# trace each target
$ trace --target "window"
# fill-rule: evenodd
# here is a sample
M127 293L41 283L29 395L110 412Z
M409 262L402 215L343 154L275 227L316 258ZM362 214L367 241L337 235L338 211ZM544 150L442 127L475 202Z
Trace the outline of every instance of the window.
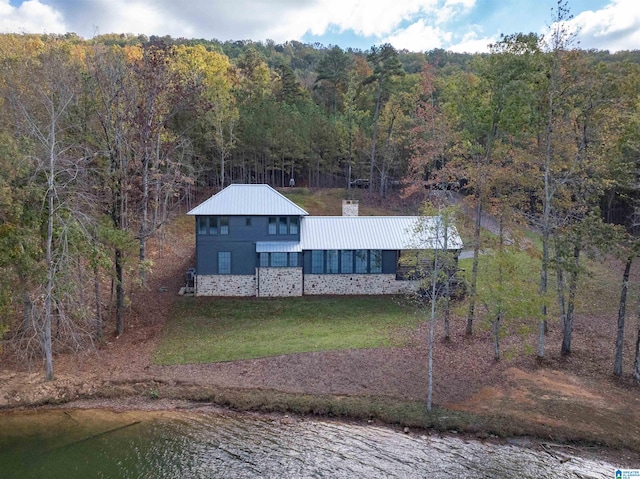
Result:
M313 274L320 274L324 273L324 251L320 250L312 250L312 265L311 269Z
M355 250L355 273L367 273L368 254L368 250Z
M202 235L206 235L208 233L207 228L208 219L205 217L198 217L198 234Z
M353 273L353 250L341 250L340 268L340 272L344 274L349 274Z
M382 273L382 250L371 250L370 261L370 273Z
M259 267L298 267L299 260L298 259L299 256L298 253L274 252L269 253L265 252L263 253L259 253Z
M297 217L292 217L290 218L289 229L289 234L296 235L299 233L299 218Z
M377 274L382 273L382 250L313 250L312 255L311 274L334 274L338 273L345 274L369 274L367 273Z
M291 217L289 218L284 216L282 217L269 217L268 234L272 235L279 234L277 235L298 234L299 232L299 218L295 217Z
M285 217L280 217L279 220L279 226L278 233L282 235L286 235L288 231L287 226L287 218Z
M218 274L231 274L231 252L220 251L218 254Z
M252 217L246 217L245 220L245 226L250 227L252 223L251 218Z
M329 273L334 274L339 272L338 266L339 250L329 250L326 252L327 256L327 267L326 272Z
M218 234L218 229L217 222L218 218L216 217L209 217L209 234L213 234L214 235Z
M285 267L287 266L288 254L286 253L279 253L273 252L275 253L271 253L271 257L270 266L275 267Z
M224 216L220 217L220 234L223 235L228 235L229 233L229 219L227 216Z

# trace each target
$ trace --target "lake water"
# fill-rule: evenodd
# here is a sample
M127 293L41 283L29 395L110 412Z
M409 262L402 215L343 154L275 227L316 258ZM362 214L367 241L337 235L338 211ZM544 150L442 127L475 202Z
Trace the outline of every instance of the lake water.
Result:
M182 410L162 411L129 411L120 413L98 409L55 409L0 413L0 478L65 478L361 478L614 478L615 464L571 455L572 448L529 448L518 445L476 441L452 436L405 433L391 428L307 419Z

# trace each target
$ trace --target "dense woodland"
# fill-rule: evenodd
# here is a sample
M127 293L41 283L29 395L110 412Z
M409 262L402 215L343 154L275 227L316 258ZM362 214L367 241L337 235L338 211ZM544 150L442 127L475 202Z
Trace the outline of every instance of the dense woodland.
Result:
M614 253L627 264L619 322L623 331L629 270L640 246L636 238L640 164L640 52L581 51L573 36L558 26L547 39L531 33L505 36L484 55L457 54L441 50L418 53L398 51L388 44L361 51L298 43L227 42L106 34L87 41L74 35L0 35L0 328L5 345L28 359L45 357L47 378L53 378L53 354L91 347L106 334L125 332L126 284L135 280L143 286L151 266L146 253L147 240L160 232L176 208L191 205L194 188L221 188L233 182L286 186L293 177L297 186L348 188L353 179L367 180L369 196L409 194L429 188L461 190L478 213L491 212L507 233L518 222L535 226L542 234L542 252L538 292L543 299L553 293L566 334L562 354L570 354L574 302L583 256L598 249ZM482 245L478 221L473 240L475 255L467 327L470 335L478 312L476 302L477 257ZM538 355L543 357L548 303L540 302ZM507 253L515 242L500 234L495 250ZM557 19L569 14L560 2ZM494 310L497 325L504 313L499 307ZM614 373L622 374L621 358ZM640 381L640 365L636 362L636 376Z

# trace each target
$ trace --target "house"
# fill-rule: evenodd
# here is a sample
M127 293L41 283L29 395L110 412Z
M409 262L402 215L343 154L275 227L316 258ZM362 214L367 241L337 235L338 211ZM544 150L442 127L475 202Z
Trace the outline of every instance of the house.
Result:
M316 295L394 294L417 289L417 281L405 280L399 272L399 258L405 252L420 249L432 249L437 244L442 247L442 238L432 237L416 245L415 229L420 217L410 216L357 216L358 206L357 201L343 200L343 217L314 217L269 186L262 184L232 184L187 213L195 217L196 231L196 268L194 286L196 296L253 296L262 297ZM462 248L462 242L454 227L449 227L446 249L458 251ZM428 221L438 221L435 217Z

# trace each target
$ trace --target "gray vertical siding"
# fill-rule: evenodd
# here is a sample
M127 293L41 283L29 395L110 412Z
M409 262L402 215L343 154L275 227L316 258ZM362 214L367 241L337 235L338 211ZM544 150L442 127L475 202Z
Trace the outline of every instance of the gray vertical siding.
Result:
M257 262L255 243L259 241L300 241L300 233L291 235L268 234L268 216L229 216L229 233L224 235L220 234L213 235L205 234L198 234L198 220L200 216L195 216L197 272L200 275L218 274L217 256L219 251L231 251L231 274L238 275L254 275ZM251 218L251 226L246 225L246 218Z

